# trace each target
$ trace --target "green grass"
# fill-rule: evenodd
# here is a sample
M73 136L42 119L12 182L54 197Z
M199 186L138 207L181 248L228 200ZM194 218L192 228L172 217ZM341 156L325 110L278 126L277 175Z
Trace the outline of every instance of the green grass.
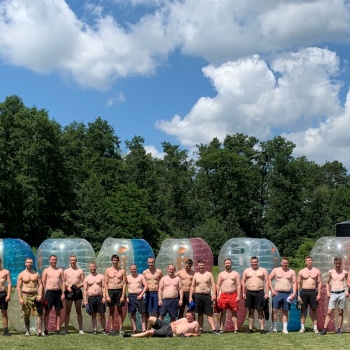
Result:
M104 349L108 350L118 348L118 349L143 350L172 349L191 350L236 349L267 349L271 350L278 349L343 349L347 348L350 341L350 334L344 334L340 336L332 334L321 336L310 333L298 334L300 333L291 333L287 335L281 333L262 335L259 332L249 335L242 332L238 334L228 333L219 336L215 336L210 334L204 334L197 338L146 338L142 339L115 337L110 337L102 334L94 335L89 334L81 335L75 333L71 333L65 336L51 335L45 338L39 338L35 336L26 337L22 334L13 333L11 337L4 337L0 336L0 348L8 350L31 349L41 350L70 349L74 350L78 349L91 350Z

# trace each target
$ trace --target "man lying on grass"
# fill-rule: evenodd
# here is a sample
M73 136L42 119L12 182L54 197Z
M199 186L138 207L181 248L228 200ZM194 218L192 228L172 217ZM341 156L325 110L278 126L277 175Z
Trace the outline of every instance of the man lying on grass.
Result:
M148 322L148 329L144 332L136 334L125 333L123 337L133 337L137 338L146 337L191 337L199 335L199 326L198 322L194 318L194 313L191 311L187 311L186 317L172 322L169 324L164 321L153 316L149 317Z

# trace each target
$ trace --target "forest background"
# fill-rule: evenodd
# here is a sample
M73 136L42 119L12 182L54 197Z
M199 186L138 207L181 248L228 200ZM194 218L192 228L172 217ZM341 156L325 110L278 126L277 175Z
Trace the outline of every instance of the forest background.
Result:
M65 127L50 119L47 111L25 106L19 96L9 96L0 105L0 238L22 238L35 249L46 239L69 237L86 238L97 252L106 238L142 238L149 242L156 254L164 238L200 237L207 241L216 258L224 242L234 237L253 237L270 239L277 247L281 255L290 257L292 267L300 267L316 240L321 237L335 235L334 224L350 219L350 178L346 169L338 160L320 165L303 157L293 157L294 144L283 137L278 136L268 141L260 141L252 136L241 134L229 135L221 142L215 138L208 144L198 144L195 154L167 142L162 143L164 159L155 158L145 151L142 135L125 141L127 152L121 152L121 141L107 121L99 117L92 123L73 122Z

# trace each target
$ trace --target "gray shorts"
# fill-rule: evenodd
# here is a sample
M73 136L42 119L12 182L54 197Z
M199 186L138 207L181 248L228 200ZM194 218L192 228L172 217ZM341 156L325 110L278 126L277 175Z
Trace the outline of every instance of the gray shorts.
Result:
M329 310L333 309L332 310L336 309L336 305L338 304L338 308L344 310L346 307L346 300L345 291L344 291L340 293L335 292L331 292L331 296L329 302L328 308Z

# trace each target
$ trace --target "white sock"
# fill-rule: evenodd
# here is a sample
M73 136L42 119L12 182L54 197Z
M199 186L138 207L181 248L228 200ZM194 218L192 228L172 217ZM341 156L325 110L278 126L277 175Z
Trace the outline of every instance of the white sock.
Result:
M287 330L288 323L287 322L283 322L283 329L286 330Z
M303 324L301 324L301 329L304 330L305 329L305 325Z
M277 322L272 322L272 329L275 330L276 330L277 326Z
M317 330L317 325L314 325L314 330Z

